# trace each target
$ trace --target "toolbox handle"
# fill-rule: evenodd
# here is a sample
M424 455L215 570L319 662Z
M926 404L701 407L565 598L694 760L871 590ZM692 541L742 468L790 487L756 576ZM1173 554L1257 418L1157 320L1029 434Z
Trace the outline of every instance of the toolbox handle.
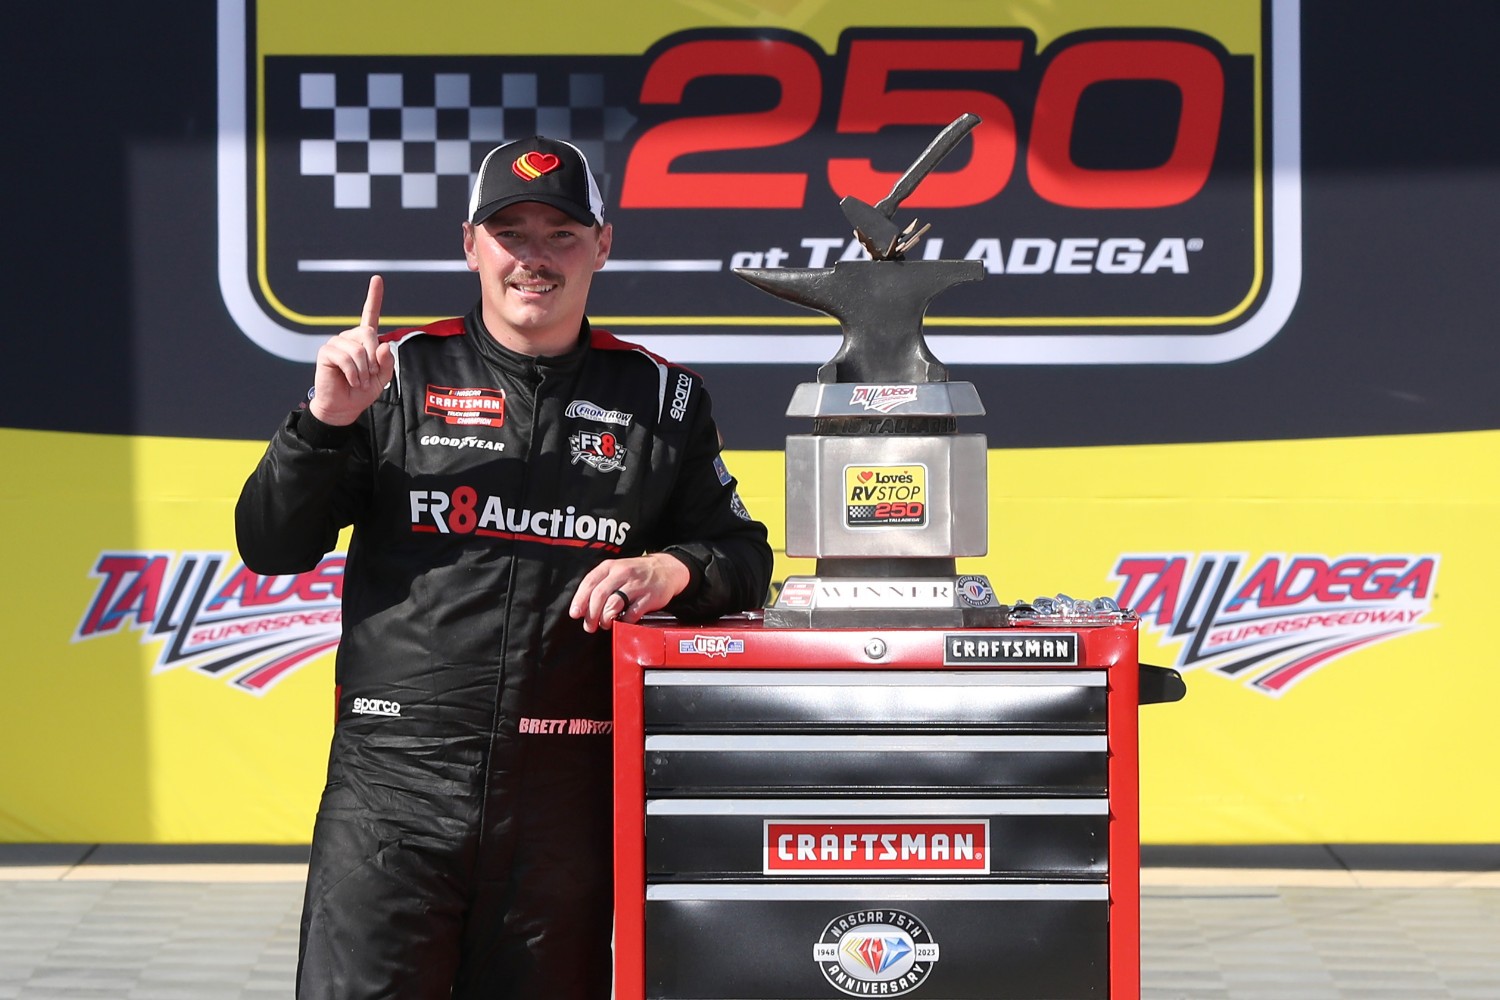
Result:
M1186 693L1186 685L1180 673L1172 668L1141 663L1139 667L1139 703L1143 705L1147 704L1168 703L1182 700Z

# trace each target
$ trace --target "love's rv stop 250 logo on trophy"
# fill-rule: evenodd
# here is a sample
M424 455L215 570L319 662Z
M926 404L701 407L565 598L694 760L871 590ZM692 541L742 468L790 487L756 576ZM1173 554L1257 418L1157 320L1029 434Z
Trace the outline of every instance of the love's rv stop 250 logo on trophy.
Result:
M850 527L873 527L892 526L919 527L927 524L927 469L922 464L896 466L888 465L874 466L852 465L845 468L845 524Z
M826 318L794 311L732 277L733 267L826 267L867 256L836 208L842 195L879 202L938 127L967 112L982 119L964 143L902 203L898 224L912 214L933 228L912 257L980 260L987 279L945 293L928 314L929 341L946 362L974 364L1222 362L1253 351L1277 334L1300 290L1300 229L1298 0L1205 4L1189 0L993 7L951 0L922 5L877 0L810 17L793 5L769 28L727 11L598 4L584 33L542 23L475 32L496 17L492 5L457 0L437 19L416 6L359 7L359 32L333 7L282 0L220 0L220 290L243 333L276 356L309 361L329 332L349 326L369 272L385 274L392 325L461 312L473 295L457 234L474 170L489 147L537 132L575 142L590 159L621 237L592 294L593 317L687 363L764 363L768 348L787 363L822 362L836 342Z

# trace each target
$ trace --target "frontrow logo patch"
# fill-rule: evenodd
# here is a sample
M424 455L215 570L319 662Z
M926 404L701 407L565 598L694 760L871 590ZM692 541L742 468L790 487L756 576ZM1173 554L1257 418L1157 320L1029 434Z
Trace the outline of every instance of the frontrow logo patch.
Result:
M910 912L892 909L873 909L842 914L827 925L814 946L814 958L828 982L843 993L856 997L897 996L912 992L927 980L940 956L940 949L923 923Z
M471 486L459 486L450 493L438 490L409 490L411 528L412 532L463 535L601 549L617 553L625 542L631 527L630 523L610 517L580 514L574 506L537 511L506 505L498 496L486 495L481 506L479 492Z
M686 364L821 364L835 347L813 317L791 316L773 297L725 292L728 271L743 267L826 268L868 257L846 227L825 222L841 196L880 200L937 127L963 109L982 118L960 151L908 195L902 210L933 225L911 259L979 261L988 279L945 296L927 322L932 349L951 365L1226 363L1275 338L1295 307L1301 284L1300 0L1153 0L1149 27L1120 16L1118 4L1046 4L1035 10L943 0L872 18L867 4L830 5L815 34L789 6L757 24L705 30L692 4L654 12L646 26L632 5L596 5L588 15L602 45L580 53L518 33L434 33L421 5L375 4L354 41L314 5L218 0L219 286L234 322L260 347L287 360L311 361L329 332L353 325L347 288L377 260L405 314L385 317L392 325L421 325L473 291L444 220L461 217L480 160L503 140L539 130L579 146L597 172L616 225L630 234L630 257L614 254L591 292L591 316L603 327L639 327L632 340ZM454 0L445 8L455 22L478 22L490 13L482 0ZM746 110L732 81L748 78L774 105ZM914 126L906 107L953 108L928 126ZM528 156L515 169L528 176L551 164Z
M262 577L221 553L175 554L133 551L106 551L99 556L90 574L99 580L73 641L93 640L131 630L138 631L141 644L161 643L152 675L181 668L225 682L244 693L263 695L298 670L337 647L341 637L341 603L345 556L341 553L326 555L313 570L293 576Z
M571 419L585 419L597 422L614 424L628 427L634 418L633 414L617 410L610 410L586 400L575 400L570 402L565 411L565 416Z
M1244 554L1137 553L1119 556L1112 577L1119 582L1117 601L1153 624L1162 644L1178 649L1175 666L1182 670L1202 669L1243 682L1250 689L1277 698L1323 668L1355 652L1390 639L1436 627L1425 620L1431 612L1440 557L1435 554L1264 555L1254 559Z
M764 875L862 875L985 874L989 872L989 826L987 820L931 821L819 821L765 820Z

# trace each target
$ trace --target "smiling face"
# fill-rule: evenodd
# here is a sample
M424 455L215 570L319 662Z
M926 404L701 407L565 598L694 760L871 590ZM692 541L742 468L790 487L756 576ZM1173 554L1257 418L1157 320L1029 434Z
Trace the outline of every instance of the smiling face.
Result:
M612 237L611 226L591 227L550 206L536 202L519 202L502 208L477 225L463 224L463 240L467 265L480 277L483 317L488 330L503 346L527 355L554 355L564 353L575 345L585 311L592 275L607 261Z

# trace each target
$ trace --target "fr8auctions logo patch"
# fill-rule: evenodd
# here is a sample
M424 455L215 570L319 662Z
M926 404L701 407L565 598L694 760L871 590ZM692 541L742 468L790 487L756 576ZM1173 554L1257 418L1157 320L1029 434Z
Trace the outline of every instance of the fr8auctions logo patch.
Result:
M927 477L925 465L903 465L899 466L846 466L845 471L845 525L851 527L875 527L892 526L919 527L927 524Z
M939 948L923 923L910 913L899 910L870 910L845 913L829 923L814 946L814 958L828 982L842 992L852 996L897 996L912 992L925 982L939 956Z

